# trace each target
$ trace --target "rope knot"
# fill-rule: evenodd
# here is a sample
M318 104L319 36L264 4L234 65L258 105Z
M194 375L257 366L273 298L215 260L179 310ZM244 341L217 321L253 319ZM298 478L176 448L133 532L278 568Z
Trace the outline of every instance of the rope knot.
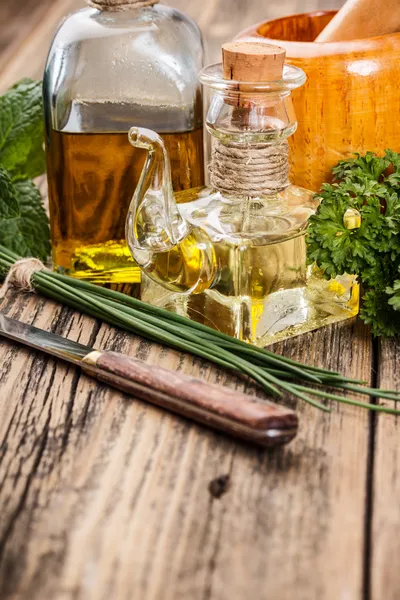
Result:
M34 288L32 281L33 275L37 272L43 270L48 270L40 259L30 257L28 258L21 259L15 262L10 268L6 278L0 290L0 299L3 299L11 286L18 288L22 291L29 292L33 292Z

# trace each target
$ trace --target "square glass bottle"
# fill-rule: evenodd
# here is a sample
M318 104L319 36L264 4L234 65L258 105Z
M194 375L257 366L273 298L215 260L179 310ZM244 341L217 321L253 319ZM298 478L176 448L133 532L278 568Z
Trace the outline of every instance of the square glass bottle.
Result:
M213 140L209 187L192 189L173 195L168 155L160 136L146 129L132 128L129 135L133 146L147 149L148 158L129 211L126 234L132 254L147 276L142 283L142 300L178 312L230 335L261 346L354 316L358 311L358 287L354 277L344 276L328 282L315 267L306 266L306 231L309 217L315 212L318 202L313 192L289 183L289 156L287 138L295 132L297 126L290 96L291 91L304 83L305 75L300 69L284 64L285 51L275 46L241 42L224 45L223 50L223 65L213 65L200 72L200 81L214 91L206 123Z
M89 6L69 15L60 26L51 44L44 76L44 97L50 214L54 268L72 276L100 283L135 283L140 281L140 270L132 258L125 240L125 223L129 205L145 161L145 152L129 145L126 135L133 124L151 128L159 133L168 149L172 164L172 184L175 192L204 184L202 96L197 74L203 63L202 39L197 25L183 13L152 0L88 0Z

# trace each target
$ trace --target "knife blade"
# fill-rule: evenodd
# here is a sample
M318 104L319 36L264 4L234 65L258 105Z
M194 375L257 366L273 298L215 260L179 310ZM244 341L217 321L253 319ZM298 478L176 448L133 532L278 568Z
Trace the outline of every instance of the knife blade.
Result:
M185 417L241 439L263 446L272 446L284 444L293 439L297 432L298 420L296 413L288 408L266 401L261 401L254 397L223 386L213 384L130 357L115 352L96 350L90 347L8 317L0 313L0 335L12 340L79 366L89 376L131 395Z

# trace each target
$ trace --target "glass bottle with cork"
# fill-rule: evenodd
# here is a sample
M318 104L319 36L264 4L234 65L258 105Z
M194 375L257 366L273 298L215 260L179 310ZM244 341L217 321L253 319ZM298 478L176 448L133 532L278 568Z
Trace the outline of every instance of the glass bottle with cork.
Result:
M132 145L147 150L148 156L141 181L134 194L127 221L127 237L132 254L147 275L143 283L142 298L152 304L178 312L228 334L261 346L353 316L358 312L358 288L354 277L346 276L328 282L315 267L307 266L305 237L309 217L314 213L318 202L313 192L289 183L288 137L295 132L297 126L290 96L290 92L304 83L305 73L294 66L284 65L285 51L281 48L260 43L241 42L223 45L223 64L209 66L200 73L200 80L214 92L206 122L213 139L210 179L211 185L174 194L171 183L168 152L160 136L146 129L132 128L129 135Z
M132 258L125 241L124 233L127 210L144 164L146 152L128 144L127 132L132 125L149 127L160 134L169 153L172 167L172 186L176 192L204 184L201 90L197 80L197 72L202 65L203 55L201 35L196 25L180 11L158 4L156 0L91 0L88 7L71 15L63 22L54 39L48 57L44 79L44 95L50 212L54 268L70 275L102 283L132 283L140 281L140 270Z

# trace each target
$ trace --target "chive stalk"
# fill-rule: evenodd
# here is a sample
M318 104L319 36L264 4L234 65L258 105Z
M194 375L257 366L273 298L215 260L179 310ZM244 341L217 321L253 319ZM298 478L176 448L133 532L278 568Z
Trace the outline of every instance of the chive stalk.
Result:
M346 392L350 391L376 398L396 401L400 399L400 393L393 390L379 390L364 386L362 381L346 377L335 371L304 364L300 362L277 354L269 350L251 346L245 342L231 337L187 318L151 305L121 293L58 273L45 270L33 273L32 284L38 293L122 329L178 350L186 352L243 375L257 383L266 393L279 396L286 392L324 411L330 412L330 407L319 402L314 397L319 397L325 400L349 404L375 411L399 415L400 410L376 404L362 402L333 392L333 388ZM0 245L0 278L6 276L8 271L20 256Z

